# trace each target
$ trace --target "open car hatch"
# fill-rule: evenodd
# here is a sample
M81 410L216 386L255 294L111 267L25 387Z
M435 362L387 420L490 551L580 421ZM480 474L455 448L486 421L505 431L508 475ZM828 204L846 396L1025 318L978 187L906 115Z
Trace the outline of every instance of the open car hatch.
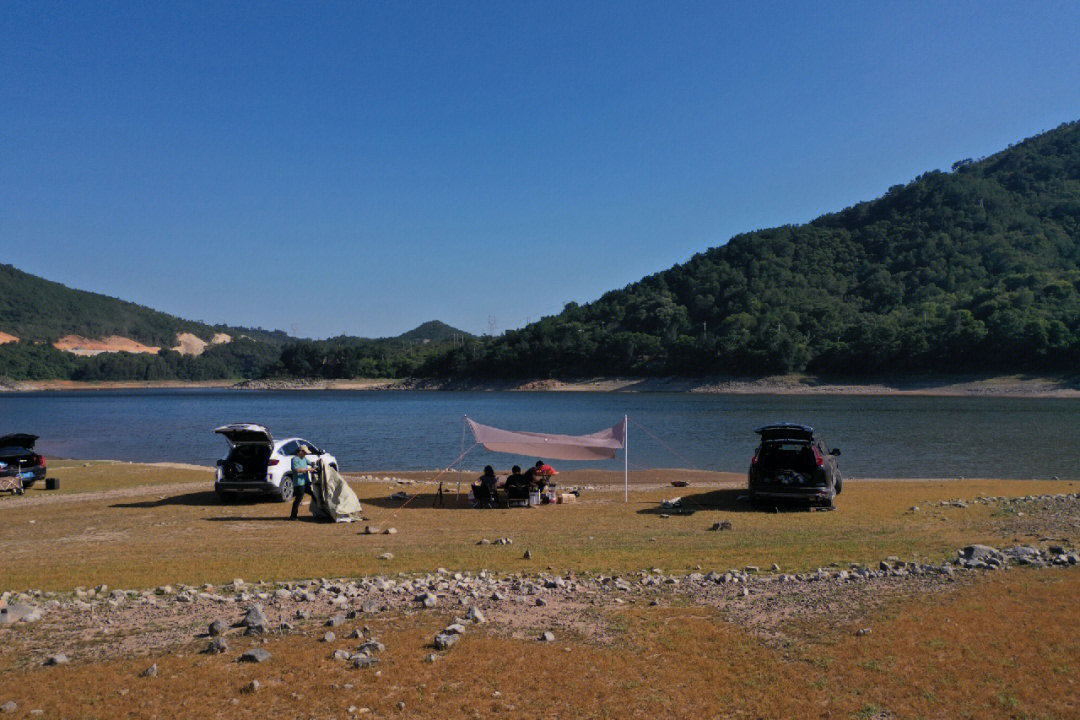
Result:
M235 423L216 428L214 432L223 435L232 446L247 444L264 444L270 446L274 445L271 433L265 426L247 423Z

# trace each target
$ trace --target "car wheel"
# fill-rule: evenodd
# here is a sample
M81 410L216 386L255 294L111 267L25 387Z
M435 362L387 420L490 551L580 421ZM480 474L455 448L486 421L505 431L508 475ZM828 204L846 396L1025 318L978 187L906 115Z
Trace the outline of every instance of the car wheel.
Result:
M842 492L842 478L838 476L835 485L835 494L838 495Z
M215 495L219 501L224 504L227 504L235 502L237 498L237 494L234 492L226 491L222 491L215 491Z
M293 496L294 490L293 482L292 478L286 475L281 480L278 488L277 495L278 500L282 502L287 502L291 500Z

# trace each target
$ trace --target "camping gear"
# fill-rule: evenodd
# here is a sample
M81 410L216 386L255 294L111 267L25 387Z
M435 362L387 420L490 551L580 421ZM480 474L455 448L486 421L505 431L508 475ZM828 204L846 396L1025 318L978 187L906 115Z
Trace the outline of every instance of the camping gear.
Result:
M46 478L45 483L45 490L55 490L59 489L59 478Z
M628 453L627 416L614 426L588 435L575 436L519 431L511 431L480 424L465 416L465 424L472 430L475 440L473 447L480 445L489 451L510 454L539 456L561 460L597 460L614 459L618 450L623 449L624 469L624 502L628 501ZM472 448L463 451L454 464L462 459ZM547 466L551 474L555 474L554 468Z
M326 459L321 459L317 464L317 478L311 485L312 500L310 506L312 514L315 518L338 522L351 522L362 519L362 509L358 499L346 481Z
M0 491L8 491L12 492L16 495L23 495L24 491L21 474L17 472L13 475L0 476Z

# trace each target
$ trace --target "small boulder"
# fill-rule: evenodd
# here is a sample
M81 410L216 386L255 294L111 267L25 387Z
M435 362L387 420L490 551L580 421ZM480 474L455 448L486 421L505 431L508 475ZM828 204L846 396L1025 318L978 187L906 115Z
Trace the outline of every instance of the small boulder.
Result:
M331 631L328 631L322 636L321 641L326 643L330 643L335 642L336 638L335 634Z
M360 653L351 657L351 661L354 668L359 669L370 667L378 663L379 658Z
M555 639L555 635L550 631L544 631L538 639L542 642L553 642Z
M254 694L258 692L261 688L261 684L258 679L253 679L250 683L243 688L243 692L250 694Z
M241 662L262 663L267 661L271 658L271 654L266 650L262 648L256 648L247 651L240 656L239 661Z
M522 558L527 560L532 558L532 555L531 550L526 550Z
M223 635L226 631L228 626L222 619L218 619L212 622L211 622L208 628L208 636L214 637Z
M158 673L158 667L155 663L150 666L140 673L140 677L157 677Z
M379 555L377 559L384 560L391 560L395 557L391 552L386 552Z
M471 606L466 616L466 619L477 624L482 624L486 622L486 619L481 610L476 606Z
M19 706L13 701L8 701L0 705L0 713L8 714L16 712Z
M224 638L219 636L211 640L204 649L202 653L209 654L220 654L226 652L228 649L228 645Z
M456 644L460 638L459 634L449 633L440 633L435 636L434 641L434 645L437 650L446 650Z
M69 658L63 653L58 653L47 657L44 663L47 666L56 666L66 664L69 662Z

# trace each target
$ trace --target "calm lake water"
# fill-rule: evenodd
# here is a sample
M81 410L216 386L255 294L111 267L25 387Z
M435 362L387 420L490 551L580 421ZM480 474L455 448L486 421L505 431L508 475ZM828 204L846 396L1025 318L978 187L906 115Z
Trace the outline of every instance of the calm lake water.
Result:
M810 423L830 445L841 449L840 467L847 477L935 477L1080 478L1080 443L1076 430L1080 400L1006 398L741 396L731 395L481 392L256 392L221 389L0 393L0 434L19 431L41 435L37 448L48 457L185 462L212 465L227 446L211 429L230 422L257 422L267 425L277 438L299 435L335 454L343 471L387 470L427 470L448 466L473 439L463 435L463 416L508 429L581 434L609 427L629 415L630 468L680 467L745 472L755 445L754 427L774 421ZM477 470L489 462L499 468L532 462L532 458L495 455L477 448L458 467ZM620 458L590 467L622 469ZM564 469L585 464L555 463Z

